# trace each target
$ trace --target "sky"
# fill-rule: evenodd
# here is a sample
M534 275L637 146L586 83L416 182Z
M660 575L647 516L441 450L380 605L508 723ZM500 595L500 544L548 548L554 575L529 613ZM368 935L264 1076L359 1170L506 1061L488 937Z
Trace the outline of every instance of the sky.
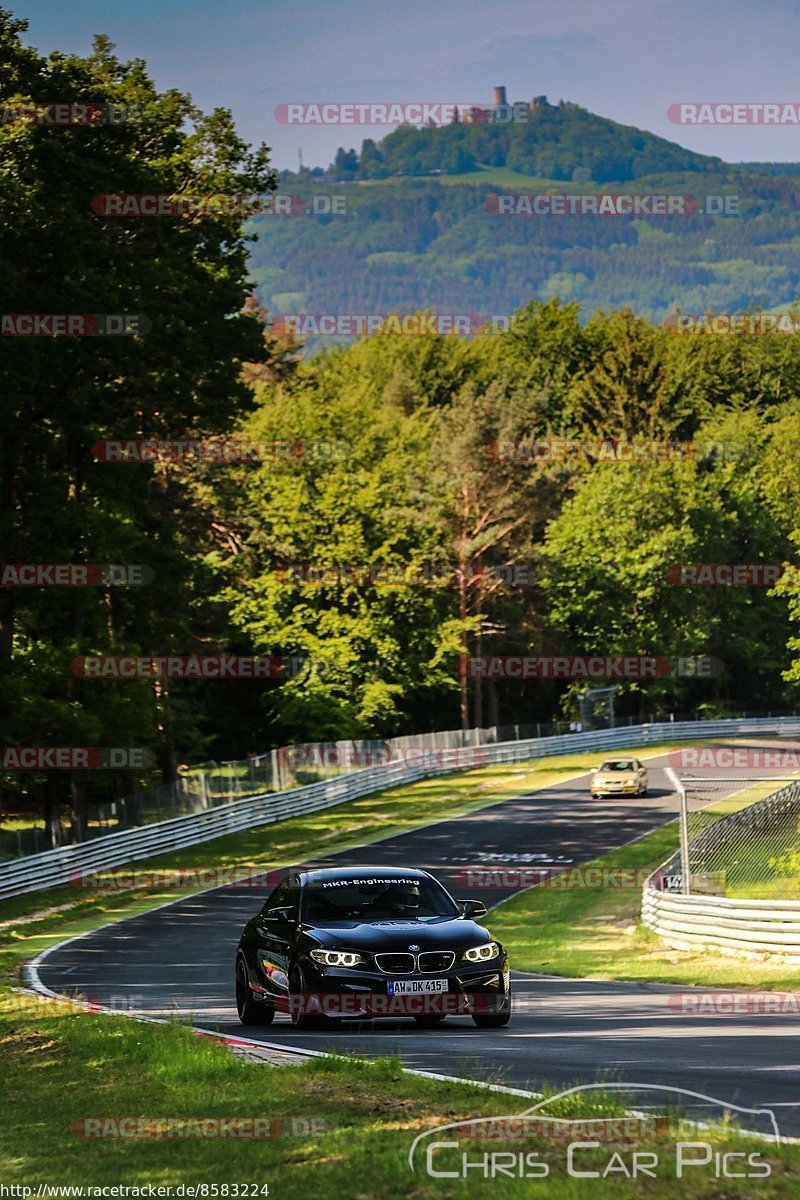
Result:
M668 0L507 0L323 0L291 5L273 0L53 0L1 1L31 25L26 40L42 51L88 52L94 33L109 34L121 59L143 57L159 87L187 90L201 108L229 107L242 137L271 146L274 166L296 169L300 150L306 166L328 166L339 146L360 148L363 137L384 137L390 127L284 125L275 120L275 107L286 102L490 102L493 85L506 84L510 101L545 94L551 102L566 99L616 121L646 129L692 149L731 161L800 161L800 126L680 126L667 119L668 106L682 102L800 102L797 59L800 24L799 0L719 0L714 4Z

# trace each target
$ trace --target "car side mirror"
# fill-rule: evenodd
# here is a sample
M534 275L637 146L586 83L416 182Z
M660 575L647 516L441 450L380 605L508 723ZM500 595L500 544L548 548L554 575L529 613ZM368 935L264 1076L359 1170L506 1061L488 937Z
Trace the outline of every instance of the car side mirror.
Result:
M474 900L457 900L456 902L462 910L462 916L466 918L472 918L481 917L487 915L487 908L482 902Z
M266 917L277 921L284 924L294 924L293 911L291 907L280 907L268 910Z

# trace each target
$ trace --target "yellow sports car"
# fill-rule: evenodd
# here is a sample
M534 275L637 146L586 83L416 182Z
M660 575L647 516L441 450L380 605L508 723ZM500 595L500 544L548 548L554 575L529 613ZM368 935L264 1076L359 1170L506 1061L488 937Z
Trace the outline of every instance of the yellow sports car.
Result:
M648 787L648 771L638 759L630 757L608 758L593 771L590 782L591 794L594 797L622 794L638 796L646 795Z

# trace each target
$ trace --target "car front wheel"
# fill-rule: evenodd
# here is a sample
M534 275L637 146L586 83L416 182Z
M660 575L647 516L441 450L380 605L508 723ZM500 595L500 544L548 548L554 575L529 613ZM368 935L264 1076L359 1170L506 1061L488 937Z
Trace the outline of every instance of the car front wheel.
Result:
M274 1005L266 1002L259 1004L255 1002L249 983L246 965L243 957L239 955L236 962L236 980L235 984L237 1013L240 1021L243 1025L270 1025L274 1019L275 1011Z
M495 996L493 1007L499 1011L477 1013L473 1012L472 1017L473 1021L477 1027L487 1029L504 1027L509 1024L511 1013L511 995L509 992L504 999Z
M289 980L289 1006L292 1024L297 1031L303 1031L324 1028L329 1024L324 1016L302 1011L307 1004L308 991L300 968L296 966L291 969Z
M501 1014L485 1015L473 1015L473 1020L476 1026L480 1028L500 1028L508 1025L510 1018L510 1011Z

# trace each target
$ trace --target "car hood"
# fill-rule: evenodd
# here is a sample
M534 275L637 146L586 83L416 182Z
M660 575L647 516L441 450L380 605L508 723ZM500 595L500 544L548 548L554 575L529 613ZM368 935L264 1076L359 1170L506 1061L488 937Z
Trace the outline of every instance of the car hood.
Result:
M631 769L624 771L599 771L594 773L594 780L603 780L615 782L620 782L631 777L635 777L636 773L636 769Z
M489 940L489 932L474 921L461 918L443 918L429 923L425 923L396 919L371 922L343 921L324 926L304 926L305 932L325 947L374 951L407 951L411 945L419 946L422 951L432 949L463 949Z

